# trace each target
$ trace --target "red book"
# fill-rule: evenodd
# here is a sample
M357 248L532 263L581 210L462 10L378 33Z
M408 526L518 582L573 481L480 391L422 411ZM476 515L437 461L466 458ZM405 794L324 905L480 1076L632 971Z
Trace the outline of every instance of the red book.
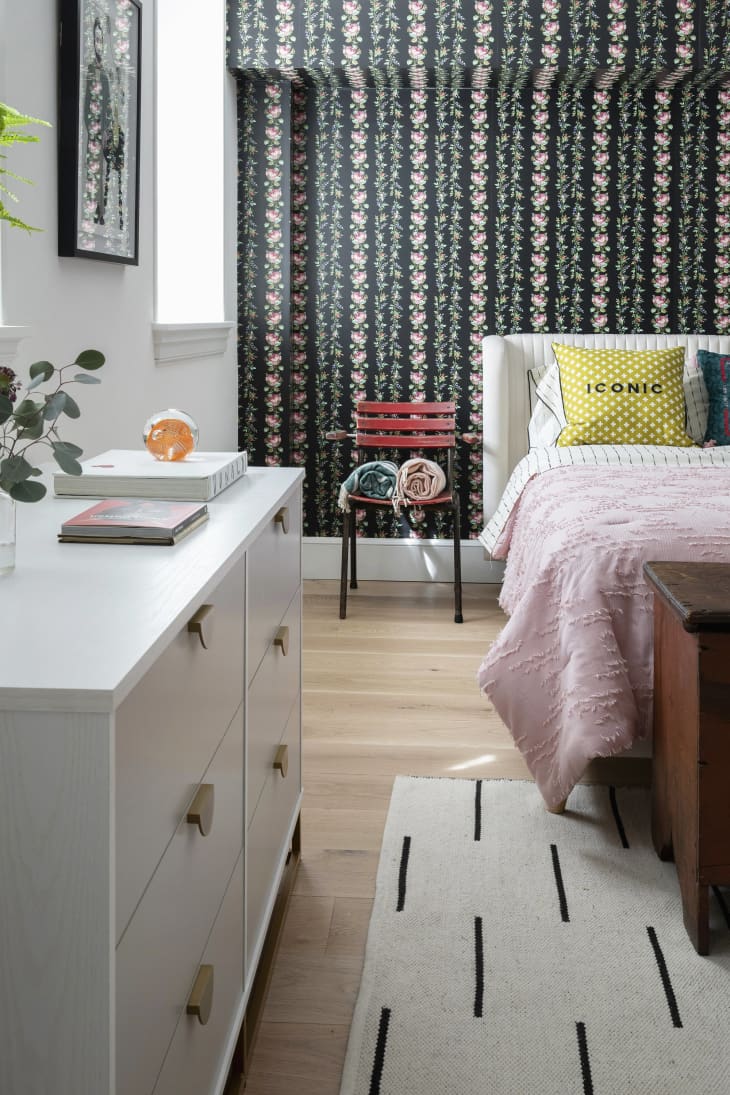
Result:
M90 542L153 543L172 544L208 519L208 509L206 504L197 502L183 502L154 499L115 499L101 500L62 524L59 540L63 542Z

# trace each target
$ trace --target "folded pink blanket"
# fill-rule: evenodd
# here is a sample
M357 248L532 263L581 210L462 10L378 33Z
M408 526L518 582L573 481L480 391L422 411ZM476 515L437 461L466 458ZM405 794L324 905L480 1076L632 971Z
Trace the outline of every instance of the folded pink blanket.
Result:
M404 503L415 503L434 499L444 490L446 483L446 477L440 466L433 461L423 458L413 458L403 462L398 471L394 503L396 509Z

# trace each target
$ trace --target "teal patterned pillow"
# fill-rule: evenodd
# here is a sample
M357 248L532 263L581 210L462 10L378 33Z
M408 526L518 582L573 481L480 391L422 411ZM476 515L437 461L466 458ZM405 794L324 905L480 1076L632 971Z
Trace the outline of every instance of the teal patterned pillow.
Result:
M708 421L704 441L719 445L730 445L730 355L725 355L705 350L698 350L697 359L701 369L709 397Z

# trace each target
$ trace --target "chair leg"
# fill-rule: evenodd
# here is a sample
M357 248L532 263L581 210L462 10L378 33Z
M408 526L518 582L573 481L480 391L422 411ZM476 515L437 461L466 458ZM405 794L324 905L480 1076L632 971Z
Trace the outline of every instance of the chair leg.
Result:
M455 612L454 619L456 623L463 623L462 606L461 556L460 547L460 508L458 498L455 498L453 512L454 574L454 584Z
M357 569L356 546L357 537L356 532L356 512L354 508L351 514L350 525L351 542L350 547L351 556L350 569L351 580L350 581L350 589L358 589L357 576Z
M339 619L346 619L347 590L348 549L350 536L350 523L351 519L354 515L345 511L343 515L342 542L341 570L340 591L340 604Z

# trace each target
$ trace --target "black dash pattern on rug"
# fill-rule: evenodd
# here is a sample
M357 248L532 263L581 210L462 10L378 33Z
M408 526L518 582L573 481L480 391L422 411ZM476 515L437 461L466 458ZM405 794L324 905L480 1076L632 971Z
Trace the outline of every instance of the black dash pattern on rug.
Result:
M570 921L566 896L563 881L557 846L553 844L550 845L556 886L558 894L561 918L564 923Z
M483 1017L484 977L484 962L483 929L482 917L478 916L474 918L475 962L475 984L474 1017L479 1018Z
M482 780L477 780L475 787L475 810L474 833L474 842L481 840L482 801Z
M381 1088L381 1083L391 1011L390 1008L382 1007L381 1012L370 1083L369 1095L379 1095Z
M570 817L556 817L547 812L532 781L481 780L481 841L475 844L476 778L395 778L383 839L361 984L350 1030L339 1095L710 1095L730 1095L722 1067L722 1048L730 1044L730 1016L727 1005L730 976L730 935L719 900L730 910L730 885L714 885L709 901L710 957L698 957L685 929L676 866L657 856L651 833L651 798L648 788L616 786L616 805L630 848L623 848L607 786L578 784L570 794ZM405 911L396 913L401 860L401 903Z
M609 792L609 796L612 811L618 834L623 848L627 849L630 847L619 811L615 787L610 785Z
M646 927L656 960L674 1028L682 1028L683 1025L680 1016L675 995L662 950L659 943L655 929L651 926Z
M407 872L411 841L411 836L404 836L403 841L399 870L397 912L403 911L405 905L406 891Z
M576 1028L581 1072L583 1083L583 1095L594 1095L594 1090L590 1066L585 1025L583 1022L576 1022Z

